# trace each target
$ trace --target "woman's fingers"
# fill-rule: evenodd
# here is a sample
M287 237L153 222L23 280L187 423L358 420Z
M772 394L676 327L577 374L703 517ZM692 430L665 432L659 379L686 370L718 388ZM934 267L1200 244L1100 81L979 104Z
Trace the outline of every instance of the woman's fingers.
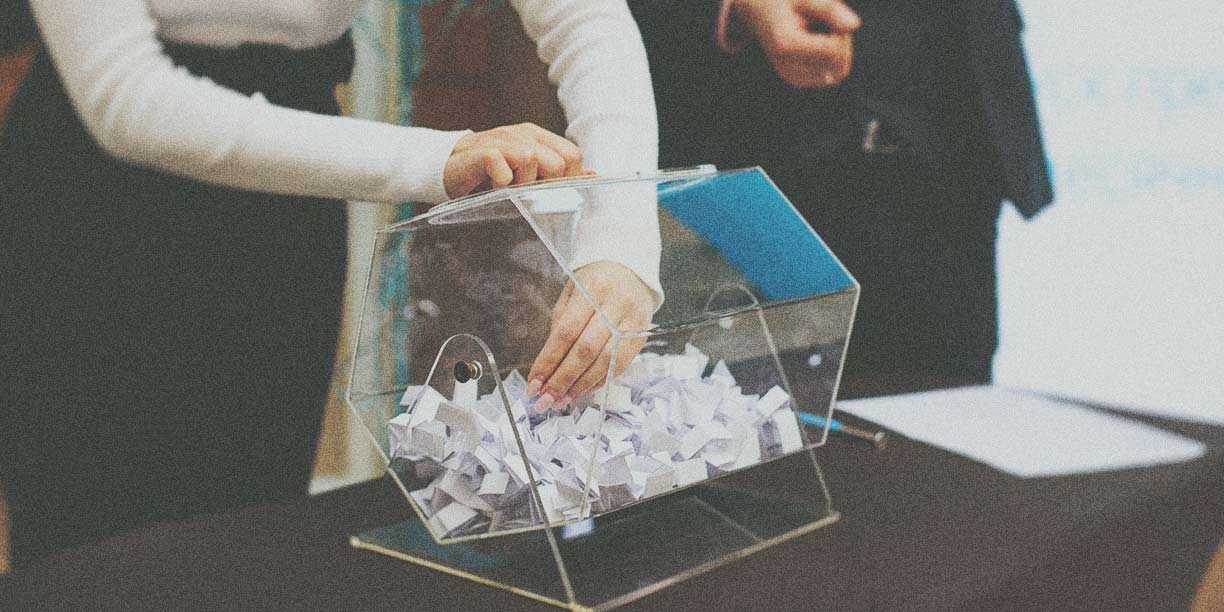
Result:
M538 175L540 179L545 179L560 178L566 176L566 164L563 158L555 151L541 144L542 149L539 154L538 169L539 167Z
M545 372L545 368L555 368L555 363L550 365L544 362L549 358L543 356L543 350L537 357L528 376L529 383L526 392L529 397L537 397L551 369ZM553 308L550 318L550 337L553 330L557 329L559 322L568 313L567 306L574 293L574 285L571 281L567 283Z
M579 294L571 279L554 307L550 333L528 376L527 395L538 398L535 409L542 412L557 405L565 405L585 393L600 386L606 378L612 355L612 342L617 342L615 374L622 372L645 344L645 338L634 334L648 330L654 307L654 294L631 270L621 264L609 261L600 261L584 266L575 272L575 278L584 284L603 316L599 316L587 296ZM617 323L614 331L605 322L604 316Z
M514 178L513 172L503 155L496 149L487 149L484 154L484 163L487 177L490 184L495 187L500 187L509 185Z
M540 179L553 178L564 176L565 164L560 155L548 147L535 140L518 139L502 145L508 162L514 169L516 185Z
M798 12L812 19L817 20L827 26L831 31L841 33L850 33L858 29L862 24L860 17L848 6L840 0L802 0L796 3L795 7Z
M554 311L554 319L549 335L536 359L528 376L527 394L532 397L538 396L536 407L538 411L545 411L562 396L556 392L546 401L542 392L544 387L551 379L554 373L583 333L595 313L593 307L584 299L567 299L563 307L559 304Z
M853 47L851 35L834 33L826 34L799 32L782 43L771 48L770 53L776 71L782 79L793 87L810 88L828 87L836 84L848 77L852 65Z
M575 144L567 139L533 124L524 124L525 129L532 134L537 141L546 146L557 155L561 165L559 176L578 176L584 174L582 150Z
M568 140L532 124L519 124L466 135L457 142L444 169L444 187L449 198L460 197L480 187L494 188L546 179L584 174L581 149Z
M513 179L512 170L497 148L485 148L483 149L470 149L453 154L447 162L444 172L444 184L448 197L454 198L464 196L483 184L495 187L508 185Z
M522 184L529 183L537 179L537 172L538 168L537 164L528 162L518 165L514 169L514 184Z
M607 381L608 367L611 362L613 349L616 349L616 364L612 372L612 378L616 377L623 373L645 344L647 338L636 336L622 339L618 342L610 339L601 353L600 358L574 383L570 396L578 397L599 389Z
M610 336L599 352L597 357L573 383L567 395L575 398L601 386L606 379L614 348L618 341Z
M542 411L552 406L566 406L577 397L572 387L585 372L604 355L606 347L611 336L611 332L598 316L591 316L578 337L573 343L562 361L544 383L540 399L536 405L537 410Z
M555 327L557 323L565 313L568 301L574 296L574 283L570 280L566 285L553 308L550 319L550 326Z

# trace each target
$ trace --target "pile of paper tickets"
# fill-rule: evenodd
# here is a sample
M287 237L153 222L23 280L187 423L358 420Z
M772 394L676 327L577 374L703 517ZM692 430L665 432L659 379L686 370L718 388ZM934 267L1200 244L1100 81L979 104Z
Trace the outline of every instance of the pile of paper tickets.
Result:
M743 394L726 364L720 361L706 374L709 358L689 344L682 355L642 353L607 391L606 409L601 411L602 390L578 399L566 413L551 411L537 416L525 391L526 381L515 371L502 382L521 438L521 448L499 392L478 396L477 380L457 385L450 400L431 387L410 387L401 402L412 410L389 421L391 457L415 462L416 474L436 475L428 486L410 493L437 535L456 536L520 528L541 524L532 514L529 481L533 478L550 522L569 521L619 507L803 448L801 433L787 393L775 385L762 396Z

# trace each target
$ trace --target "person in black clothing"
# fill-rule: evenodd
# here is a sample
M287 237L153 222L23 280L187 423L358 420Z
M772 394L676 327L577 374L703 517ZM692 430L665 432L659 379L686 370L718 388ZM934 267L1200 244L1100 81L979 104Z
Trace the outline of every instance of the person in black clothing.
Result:
M997 339L995 251L998 218L1004 199L1030 218L1053 200L1030 84L1020 41L1021 21L1014 0L920 0L911 2L812 0L629 0L647 46L659 112L662 167L714 163L722 167L762 165L863 286L843 378L841 397L988 381Z
M37 35L28 4L23 0L0 0L0 54L10 53L19 49L33 40Z

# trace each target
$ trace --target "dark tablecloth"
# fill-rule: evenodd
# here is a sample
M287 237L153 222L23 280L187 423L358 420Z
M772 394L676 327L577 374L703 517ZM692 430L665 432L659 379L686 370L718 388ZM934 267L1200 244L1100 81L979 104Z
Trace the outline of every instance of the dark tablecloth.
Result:
M1224 429L1156 419L1144 420L1208 443L1208 456L1190 463L1079 476L1023 480L928 446L901 439L882 452L837 436L818 451L841 521L635 602L624 610L686 610L989 611L993 610L1142 611L1186 610L1210 557L1224 535ZM386 478L313 497L149 528L53 556L0 579L0 610L163 611L167 610L400 611L549 610L544 604L349 546L347 537L362 530L406 520L411 514L393 484Z

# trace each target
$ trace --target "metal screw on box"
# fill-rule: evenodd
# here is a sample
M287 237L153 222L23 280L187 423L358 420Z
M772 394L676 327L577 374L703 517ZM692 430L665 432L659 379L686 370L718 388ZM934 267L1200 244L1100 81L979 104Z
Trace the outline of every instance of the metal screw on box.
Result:
M453 370L455 381L459 383L466 383L470 381L481 377L483 369L479 362L474 360L466 360L462 361L457 361L454 366Z
M814 454L829 430L810 436L797 417L800 410L830 418L860 287L760 168L721 172L704 167L649 175L566 180L502 189L455 201L378 231L346 399L388 462L388 470L415 518L353 536L353 545L571 610L608 610L838 520ZM547 339L557 304L587 313L587 326L607 341L608 360L597 390L578 398L564 411L536 412L524 376ZM623 284L623 291L649 291L656 306L649 326L621 327L574 271L594 261L618 263L643 282ZM436 304L438 317L411 317L411 303ZM526 244L549 257L522 257ZM822 354L822 368L808 364L812 354Z

